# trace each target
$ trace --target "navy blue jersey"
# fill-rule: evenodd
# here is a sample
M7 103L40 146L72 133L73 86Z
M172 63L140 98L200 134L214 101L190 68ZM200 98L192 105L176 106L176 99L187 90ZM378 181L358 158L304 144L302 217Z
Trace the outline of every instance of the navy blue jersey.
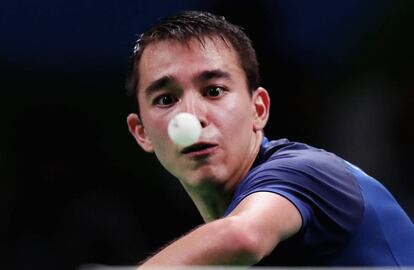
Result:
M313 266L414 266L414 224L383 185L356 167L331 153L308 145L283 139L270 142L264 138L260 151L251 169L237 189L225 214L226 216L248 195L257 192L273 192L285 197L294 204L299 211L302 218L302 227L296 235L280 243L271 254L262 260L258 265Z

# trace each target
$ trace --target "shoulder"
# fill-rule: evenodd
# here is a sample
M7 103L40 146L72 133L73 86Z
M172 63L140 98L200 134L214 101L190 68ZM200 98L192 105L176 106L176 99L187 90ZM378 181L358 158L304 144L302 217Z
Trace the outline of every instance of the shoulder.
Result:
M236 191L229 211L247 196L255 192L271 192L283 196L293 203L299 211L302 217L302 230L304 234L312 235L311 239L328 238L332 241L338 236L338 232L342 232L341 240L358 226L362 216L364 204L359 185L353 175L346 167L343 160L334 154L302 143L292 142L287 140L264 143L256 162Z
M263 143L258 156L248 175L243 179L235 193L234 199L235 203L255 191L267 191L276 192L287 197L292 200L301 200L309 205L317 201L339 201L346 202L347 199L352 200L357 204L362 204L362 200L359 187L354 176L346 167L343 160L334 154L318 148L313 147L303 143L295 142L284 139L273 141L268 141L265 139Z
M251 169L244 182L252 184L256 181L260 181L264 179L280 180L278 182L286 182L292 181L298 184L309 186L310 188L319 186L330 185L334 183L341 183L349 185L358 190L355 179L350 171L346 167L343 160L334 154L319 148L313 147L303 143L289 141L285 139L281 141L271 141L263 145L258 156L257 161Z

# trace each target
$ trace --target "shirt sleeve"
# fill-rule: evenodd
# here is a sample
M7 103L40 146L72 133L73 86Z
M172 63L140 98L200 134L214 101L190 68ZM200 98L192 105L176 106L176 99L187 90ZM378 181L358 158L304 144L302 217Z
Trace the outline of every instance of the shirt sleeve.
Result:
M358 185L354 177L346 168L340 158L330 153L318 149L311 151L286 153L282 155L276 155L253 169L243 181L236 192L233 201L226 214L230 213L245 197L256 192L271 192L281 195L293 203L300 213L302 218L302 227L299 233L301 244L309 248L325 249L327 253L331 252L345 240L357 228L361 221L363 210L363 199Z

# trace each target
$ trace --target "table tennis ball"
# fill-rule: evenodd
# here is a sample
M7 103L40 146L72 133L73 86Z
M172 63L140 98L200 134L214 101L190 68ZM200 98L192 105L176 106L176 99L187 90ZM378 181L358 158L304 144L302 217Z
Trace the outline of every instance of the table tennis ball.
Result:
M189 113L183 112L174 116L170 121L168 125L168 134L171 140L176 144L183 147L189 146L197 142L201 134L202 128L200 123L198 119L193 115Z

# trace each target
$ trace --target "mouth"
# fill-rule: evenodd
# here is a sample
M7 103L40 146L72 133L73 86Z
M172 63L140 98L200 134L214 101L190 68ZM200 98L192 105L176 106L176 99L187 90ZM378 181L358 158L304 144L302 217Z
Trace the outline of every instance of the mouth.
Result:
M217 144L205 143L198 143L190 146L186 147L181 150L181 153L186 155L195 156L206 155L210 153L217 147Z

